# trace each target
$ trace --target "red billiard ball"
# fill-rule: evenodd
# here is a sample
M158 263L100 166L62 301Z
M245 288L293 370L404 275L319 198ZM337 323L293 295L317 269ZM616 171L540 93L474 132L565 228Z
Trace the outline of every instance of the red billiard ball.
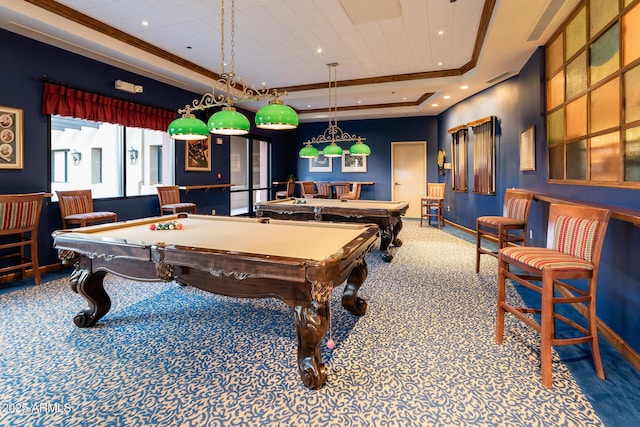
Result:
M150 226L150 230L155 230L156 228L156 224L151 224Z

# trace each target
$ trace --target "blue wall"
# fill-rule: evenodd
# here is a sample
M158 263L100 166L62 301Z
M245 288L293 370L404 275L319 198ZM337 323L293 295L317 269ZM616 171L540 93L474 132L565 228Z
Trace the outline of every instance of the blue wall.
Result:
M470 192L446 192L447 204L451 206L451 211L445 213L446 219L475 230L475 218L484 214L500 214L505 188L517 187L562 198L640 210L640 195L638 190L588 186L550 184L546 183L546 135L544 81L544 51L540 47L517 76L484 91L458 104L439 116L438 124L440 145L450 154L448 129L488 115L496 115L500 121L500 132L497 144L497 196L476 195ZM640 353L640 264L637 257L640 252L640 228L626 222L611 219L601 259L598 287L598 316L636 351ZM519 172L519 133L531 125L535 125L536 145L536 171ZM533 235L530 245L545 247L548 203L535 201L530 215L529 230ZM474 151L470 141L470 159ZM450 182L449 170L446 179Z
M438 148L437 117L413 117L409 118L364 120L339 121L338 125L345 132L358 135L366 138L365 143L370 146L372 154L367 159L367 173L341 172L341 158L333 159L333 173L309 172L309 159L297 159L297 180L322 181L373 181L375 185L362 187L361 199L391 200L391 143L405 141L427 141L427 156L428 160L427 175L427 181L438 182L437 167L437 154ZM305 124L299 128L299 141L295 154L303 147L302 141L306 141L323 133L328 126L328 122ZM351 143L347 144L342 143L342 149L348 149Z
M339 125L345 132L361 134L372 149L366 173L341 173L339 159L333 159L333 174L308 173L308 161L296 158L302 142L323 132L327 122L302 124L297 131L267 132L252 127L252 134L272 141L273 179L284 180L291 172L300 180L373 181L375 185L364 187L362 197L368 199L391 199L391 141L427 141L428 161L427 180L451 183L449 170L444 176L437 175L436 161L438 148L445 149L450 160L450 136L446 129L490 115L499 117L497 153L497 195L491 196L447 190L446 199L451 210L445 214L448 220L473 230L476 216L501 212L502 196L506 187L520 187L555 196L636 209L640 209L640 198L637 190L571 185L546 184L546 169L544 103L544 52L540 47L518 75L456 105L437 117L420 117L389 119L340 121ZM38 79L44 75L53 81L135 102L175 110L191 102L198 95L1 30L0 41L5 48L5 55L12 59L10 66L3 67L0 83L0 105L24 109L24 168L20 170L0 170L0 193L49 191L49 150L48 119L40 113L43 83ZM640 265L637 261L640 247L640 227L612 219L607 235L601 266L598 294L598 316L635 349L640 353ZM184 172L184 145L180 140L176 145L176 182L182 185L208 184L229 181L229 139L224 136L222 145L212 144L212 172ZM113 210L123 219L157 215L159 211L156 195L131 198L96 200L95 210ZM41 220L39 243L41 265L56 263L57 257L51 246L50 233L61 227L58 204L47 201ZM205 212L211 209L223 214L229 212L229 192L220 190L191 191L183 198L197 203ZM521 130L535 124L536 138L536 171L519 172L519 137ZM547 203L536 202L531 212L530 229L533 234L532 245L545 244ZM117 78L144 86L143 94L129 94L115 90L113 86ZM221 181L216 178L217 172L222 174ZM471 132L470 157L473 149Z

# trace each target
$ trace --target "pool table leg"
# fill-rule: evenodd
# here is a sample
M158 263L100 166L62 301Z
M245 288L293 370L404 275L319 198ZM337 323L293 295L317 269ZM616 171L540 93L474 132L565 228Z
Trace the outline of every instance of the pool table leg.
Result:
M347 280L342 297L342 306L354 315L361 316L365 314L367 307L367 302L363 299L357 296L357 293L360 287L364 282L368 275L368 267L363 258L362 263L353 268Z
M388 248L392 242L395 247L399 247L402 245L402 241L397 237L402 228L402 223L401 221L395 224L391 223L380 229L380 236L381 240L380 245L381 254L383 261L387 262L391 262L393 258L393 254L389 253Z
M320 344L327 331L329 322L329 315L328 302L321 302L313 301L310 307L306 307L299 305L293 307L294 314L298 339L298 366L300 375L304 385L311 389L320 389L325 382L327 377L326 367L322 362L320 352Z
M85 298L90 307L79 312L74 318L75 325L81 328L91 327L109 311L111 306L111 301L103 286L103 280L107 271L98 271L91 274L89 268L82 268L77 265L69 278L71 289Z

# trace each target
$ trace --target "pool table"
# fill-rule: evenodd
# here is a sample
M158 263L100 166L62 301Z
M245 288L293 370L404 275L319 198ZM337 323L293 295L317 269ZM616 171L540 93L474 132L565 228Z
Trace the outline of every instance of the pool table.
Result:
M382 259L387 262L391 262L393 256L387 249L392 242L396 247L402 246L402 241L397 237L402 227L402 217L406 212L409 206L407 202L401 201L355 200L290 198L256 203L254 207L255 212L258 217L266 217L281 219L348 222L365 223L373 223L378 225L380 229L380 247Z
M63 261L74 263L75 268L70 277L71 289L86 299L89 307L75 315L74 322L78 327L90 327L110 311L111 301L103 286L103 278L108 273L139 281L173 281L221 295L244 298L279 298L292 308L298 340L298 367L303 383L311 389L318 389L325 383L327 374L320 353L320 346L330 323L329 299L333 289L346 281L341 302L348 311L359 316L365 314L367 303L356 294L368 275L365 257L377 240L378 227L373 224L308 223L260 218L246 218L182 214L170 215L53 232L54 245ZM181 229L158 230L157 223L180 225Z

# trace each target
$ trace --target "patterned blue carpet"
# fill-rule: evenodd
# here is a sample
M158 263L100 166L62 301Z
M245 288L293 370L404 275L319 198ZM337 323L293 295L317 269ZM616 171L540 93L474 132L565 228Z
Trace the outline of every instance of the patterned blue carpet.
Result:
M383 263L377 250L368 255L369 275L359 294L370 303L366 316L358 318L345 311L339 302L340 288L332 296L334 350L323 349L323 357L329 368L328 382L318 391L307 390L300 381L295 360L297 344L293 317L287 306L278 300L245 300L222 297L169 283L144 283L127 281L108 274L104 283L114 302L111 311L92 329L76 329L71 319L86 303L69 289L65 278L0 294L0 426L283 426L601 426L639 425L637 392L640 375L603 346L606 381L598 381L585 353L567 360L554 352L554 389L548 390L541 386L536 333L507 317L504 345L495 344L496 259L484 256L481 275L474 274L474 245L448 233L407 220L400 236L405 245L392 251L395 257L392 263ZM588 391L566 365L586 366L580 375L596 388ZM511 286L508 297L517 300L520 296Z

